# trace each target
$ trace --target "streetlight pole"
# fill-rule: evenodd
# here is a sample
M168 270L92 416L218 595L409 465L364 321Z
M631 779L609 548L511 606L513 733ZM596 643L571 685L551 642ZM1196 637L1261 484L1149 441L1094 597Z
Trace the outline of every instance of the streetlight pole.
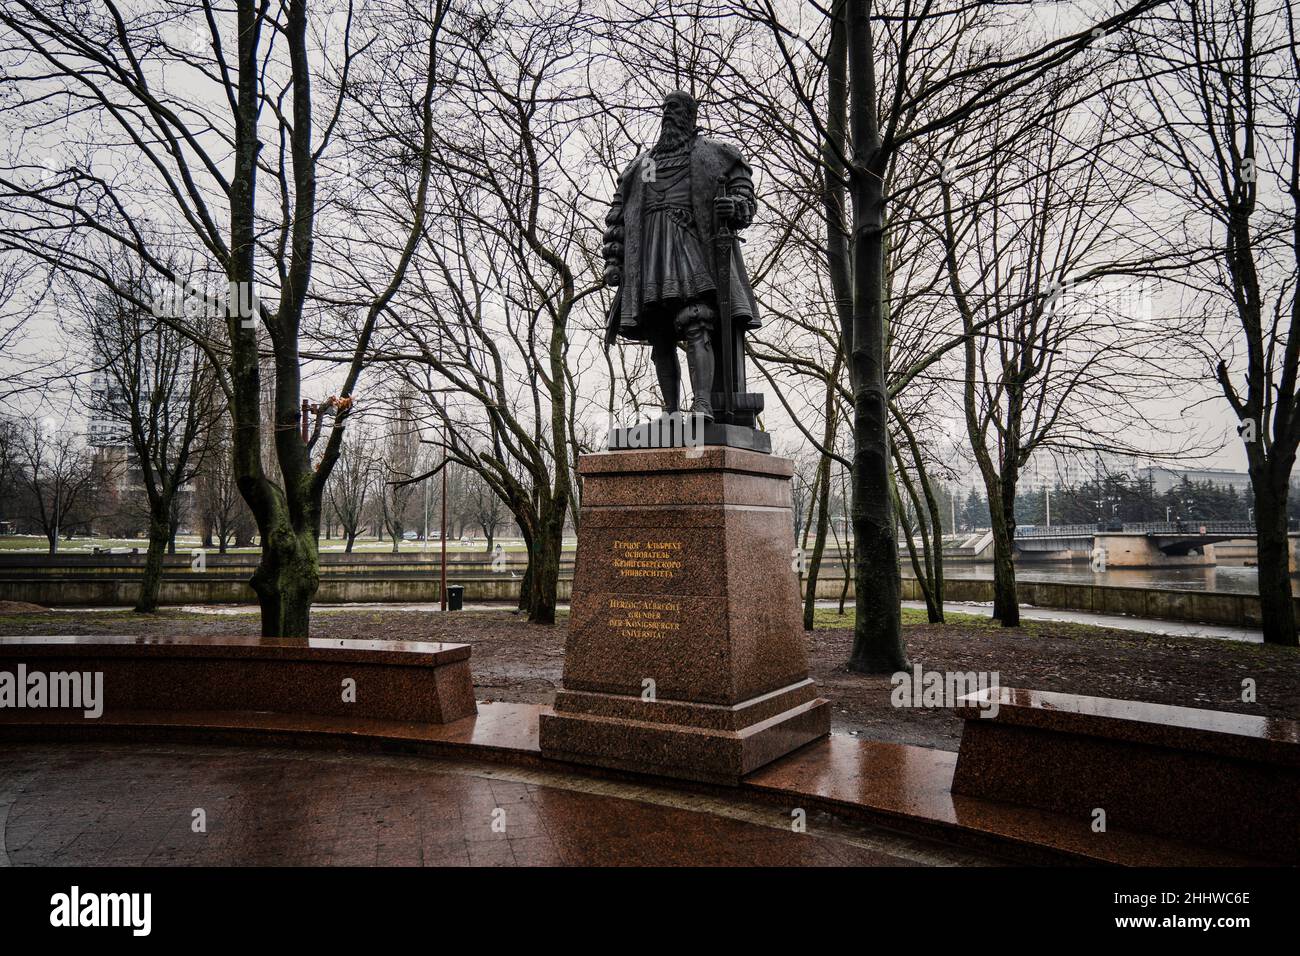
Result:
M58 552L60 529L61 481L61 477L56 471L56 477L54 485L55 492L54 505L54 543L53 554L57 555Z

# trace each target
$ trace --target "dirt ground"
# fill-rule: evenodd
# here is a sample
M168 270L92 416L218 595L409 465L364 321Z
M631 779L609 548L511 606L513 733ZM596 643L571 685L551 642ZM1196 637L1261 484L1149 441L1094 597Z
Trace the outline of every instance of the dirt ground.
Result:
M1214 639L1152 635L1072 624L1032 621L1017 629L1003 629L984 618L950 614L950 623L930 626L910 611L905 616L905 638L911 662L931 671L997 671L1001 685L1103 696L1300 719L1300 651ZM446 616L420 609L322 608L313 617L313 636L341 638L382 638L463 642L473 645L471 664L479 699L550 704L561 678L566 621L552 627L530 625L508 611L469 611ZM812 675L833 706L833 731L866 737L956 751L962 723L944 709L896 708L890 705L890 677L856 675L845 668L853 640L849 620L819 611L819 627L808 639ZM255 613L198 613L168 610L155 615L137 615L124 611L53 611L0 614L0 635L90 634L256 634ZM1258 702L1242 703L1242 681L1254 679Z

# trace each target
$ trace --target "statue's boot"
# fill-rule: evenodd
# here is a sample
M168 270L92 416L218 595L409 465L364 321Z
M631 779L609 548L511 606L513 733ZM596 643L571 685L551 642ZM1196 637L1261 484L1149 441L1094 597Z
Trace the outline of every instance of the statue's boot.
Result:
M679 399L681 372L675 343L670 340L657 342L652 348L652 360L655 367L663 401L664 412L668 414L676 413L679 409Z
M687 362L693 395L691 412L702 416L709 421L714 421L714 413L711 404L711 393L714 377L714 356L709 333L707 329L698 325L690 331L686 343Z

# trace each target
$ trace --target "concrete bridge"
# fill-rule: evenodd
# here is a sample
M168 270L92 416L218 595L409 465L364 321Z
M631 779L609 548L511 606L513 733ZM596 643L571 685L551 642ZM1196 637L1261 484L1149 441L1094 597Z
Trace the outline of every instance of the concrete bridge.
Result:
M1205 566L1216 564L1214 544L1256 535L1253 522L1212 522L1181 521L1171 522L1119 523L1046 527L1027 526L1016 529L1014 544L1017 552L1025 556L1063 558L1089 557L1104 551L1106 567Z
M1255 525L1249 521L1175 521L1171 522L1120 523L1116 522L1072 525L1022 526L1015 529L1014 544L1017 558L1028 560L1088 560L1103 549L1107 567L1214 566L1217 562L1215 545L1230 542L1240 543L1230 549L1232 558L1249 562L1254 553ZM945 547L945 555L956 560L987 561L993 558L992 532L972 533L955 545ZM1296 571L1295 552L1300 532L1291 532L1292 570Z

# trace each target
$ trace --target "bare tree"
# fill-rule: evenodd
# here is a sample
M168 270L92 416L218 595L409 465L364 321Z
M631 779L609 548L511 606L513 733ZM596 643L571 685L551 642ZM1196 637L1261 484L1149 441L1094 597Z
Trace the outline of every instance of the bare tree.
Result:
M112 476L97 468L95 460L79 434L70 427L66 417L61 420L52 417L30 420L21 429L19 450L20 478L27 505L27 516L47 539L49 555L57 554L60 536L70 537L72 529L79 526L88 530L99 490Z
M383 522L392 540L393 554L399 551L414 494L425 468L425 457L418 423L414 409L414 396L412 390L404 387L396 397L394 414L387 423L381 447L379 502Z
M17 422L7 416L0 416L0 519L8 521L13 520L18 513L19 506L21 454L21 431Z
M213 451L205 457L195 481L196 489L195 506L203 526L215 541L219 553L225 554L230 546L249 539L252 532L252 517L239 491L232 458L226 451L229 435L229 425L222 419L216 419L209 439Z
M787 74L825 152L824 172L835 183L827 197L827 218L833 227L845 210L853 210L837 236L828 238L827 260L841 309L840 347L846 358L853 404L853 524L857 612L850 668L861 672L895 671L907 663L901 636L899 567L891 481L893 458L889 445L889 390L899 382L889 382L889 258L896 206L906 209L905 196L891 190L891 174L916 143L952 127L1035 82L1092 45L1096 38L1158 3L1113 4L1115 12L1075 32L1037 43L1023 28L1023 4L849 0L818 9L818 17L779 8L770 0L740 3L743 13L768 27L784 61ZM825 94L805 79L808 49L844 52L811 58L831 70ZM927 357L909 376L935 362L950 345ZM1056 106L1068 110L1071 98ZM834 46L842 29L843 46Z
M473 514L473 519L482 530L485 537L485 550L489 552L493 550L497 529L505 519L505 511L503 503L491 486L475 473L471 473L468 484L469 499Z
M14 251L59 272L99 283L123 298L132 296L94 254L100 241L143 262L158 280L189 284L159 248L186 249L214 263L230 293L218 298L225 321L225 341L211 341L180 324L208 354L232 420L232 451L237 483L257 521L262 559L250 582L260 601L263 634L305 636L319 579L318 539L324 489L341 451L344 429L376 325L399 289L424 224L440 68L439 36L449 3L372 0L364 20L350 6L294 0L279 7L260 0L238 0L226 9L203 3L179 15L169 6L125 12L113 1L67 12L36 0L16 0L0 8L3 54L20 99L7 109L30 134L10 148L12 158L0 174L0 250ZM367 156L401 155L405 164L383 180L365 179L346 197L329 189L340 117L370 116L377 133L394 112L409 118L407 139L375 137L366 144ZM310 407L315 423L302 421L304 332L320 333L327 319L344 323L349 349L340 358L342 381L334 396ZM272 353L274 468L267 470L263 453L262 341ZM400 209L411 227L394 238L390 215L349 216L349 211ZM396 81L413 59L421 64L422 80L414 89ZM67 144L55 169L44 161L55 134ZM324 277L342 290L335 296L318 287ZM132 176L102 175L115 162ZM317 242L329 243L329 256L318 258Z
M1177 379L1168 371L1178 366L1173 344L1186 338L1179 323L1144 315L1142 288L1127 277L1147 267L1147 233L1133 211L1148 197L1142 172L1121 162L1115 119L1124 106L1100 91L1095 109L1067 114L1050 111L1050 104L1095 82L1104 89L1110 82L1104 63L1087 56L1073 64L1082 75L1059 74L1044 79L1030 96L980 113L978 134L969 130L949 143L962 142L962 163L950 152L941 158L950 173L937 177L943 204L942 242L947 280L964 329L963 406L972 449L989 499L994 548L994 616L1006 627L1019 625L1014 562L1015 507L1021 471L1036 452L1136 451L1129 437L1148 413L1141 399L1166 395Z
M373 453L371 437L362 425L354 425L353 431L345 441L336 470L327 492L330 505L340 524L346 553L352 552L366 513L366 508L376 482L377 463Z
M1147 153L1161 159L1168 173L1160 181L1166 199L1188 217L1186 284L1200 295L1191 305L1213 318L1208 359L1213 376L1239 422L1253 491L1262 628L1266 642L1296 647L1298 640L1289 568L1288 499L1300 435L1300 305L1297 301L1300 263L1300 52L1297 8L1285 0L1181 0L1167 14L1149 16L1134 27L1140 54L1137 58L1155 128L1147 141Z
M221 411L216 399L215 377L202 350L189 338L136 303L155 300L142 273L128 266L113 266L119 284L133 292L131 299L100 291L88 295L74 283L70 297L78 306L73 333L89 353L84 356L91 369L92 386L85 405L98 424L112 433L107 439L129 449L129 476L139 475L148 510L148 547L135 612L154 612L158 607L164 553L173 549L182 496L210 452L208 442L212 419Z
M378 353L426 399L439 438L451 461L475 472L507 506L520 526L530 556L520 603L535 623L554 623L563 536L578 489L573 461L585 441L579 424L577 383L585 361L570 333L582 317L594 329L598 317L582 312L583 303L597 290L595 204L583 201L582 165L571 142L587 117L591 96L581 90L590 77L578 55L587 41L583 14L556 10L536 14L516 12L464 23L456 41L475 51L443 101L444 131L437 144L439 202L419 247L413 281L401 304L398 330Z

